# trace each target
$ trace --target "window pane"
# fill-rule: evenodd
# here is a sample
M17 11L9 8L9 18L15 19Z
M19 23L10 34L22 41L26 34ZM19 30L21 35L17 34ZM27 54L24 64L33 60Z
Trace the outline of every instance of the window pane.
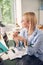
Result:
M2 17L3 23L7 24L11 23L10 24L14 23L14 20L11 20L15 17L12 17L12 11L14 13L12 9L12 7L14 3L12 5L12 2L10 2L15 0L2 0L1 3L1 7Z

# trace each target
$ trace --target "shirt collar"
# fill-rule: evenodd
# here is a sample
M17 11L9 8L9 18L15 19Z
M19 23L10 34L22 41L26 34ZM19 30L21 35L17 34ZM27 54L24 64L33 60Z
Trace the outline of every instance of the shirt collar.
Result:
M36 36L38 29L36 27L32 35L32 36Z

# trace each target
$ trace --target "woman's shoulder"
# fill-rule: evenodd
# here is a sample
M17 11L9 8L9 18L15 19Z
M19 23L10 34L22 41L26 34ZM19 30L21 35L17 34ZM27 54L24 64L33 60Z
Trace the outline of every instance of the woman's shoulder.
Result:
M39 29L37 29L34 36L34 40L40 42L38 41L43 41L43 31Z
M42 38L43 35L43 31L39 29L35 29L34 36L35 37L40 37L41 36Z
M20 32L26 32L28 30L25 28L21 28Z
M37 34L42 37L43 37L43 31L39 29L37 29Z

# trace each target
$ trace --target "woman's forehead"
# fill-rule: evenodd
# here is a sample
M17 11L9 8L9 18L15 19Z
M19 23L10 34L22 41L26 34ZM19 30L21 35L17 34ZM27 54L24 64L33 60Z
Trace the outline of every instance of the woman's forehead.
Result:
M27 20L27 16L23 16L22 19L23 20Z

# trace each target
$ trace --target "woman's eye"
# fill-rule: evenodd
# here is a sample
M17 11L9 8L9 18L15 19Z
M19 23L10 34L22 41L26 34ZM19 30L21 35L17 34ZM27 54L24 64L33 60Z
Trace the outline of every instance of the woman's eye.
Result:
M21 23L23 22L22 20Z
M29 23L29 21L26 22Z
M23 21L22 19L21 23L25 22Z

